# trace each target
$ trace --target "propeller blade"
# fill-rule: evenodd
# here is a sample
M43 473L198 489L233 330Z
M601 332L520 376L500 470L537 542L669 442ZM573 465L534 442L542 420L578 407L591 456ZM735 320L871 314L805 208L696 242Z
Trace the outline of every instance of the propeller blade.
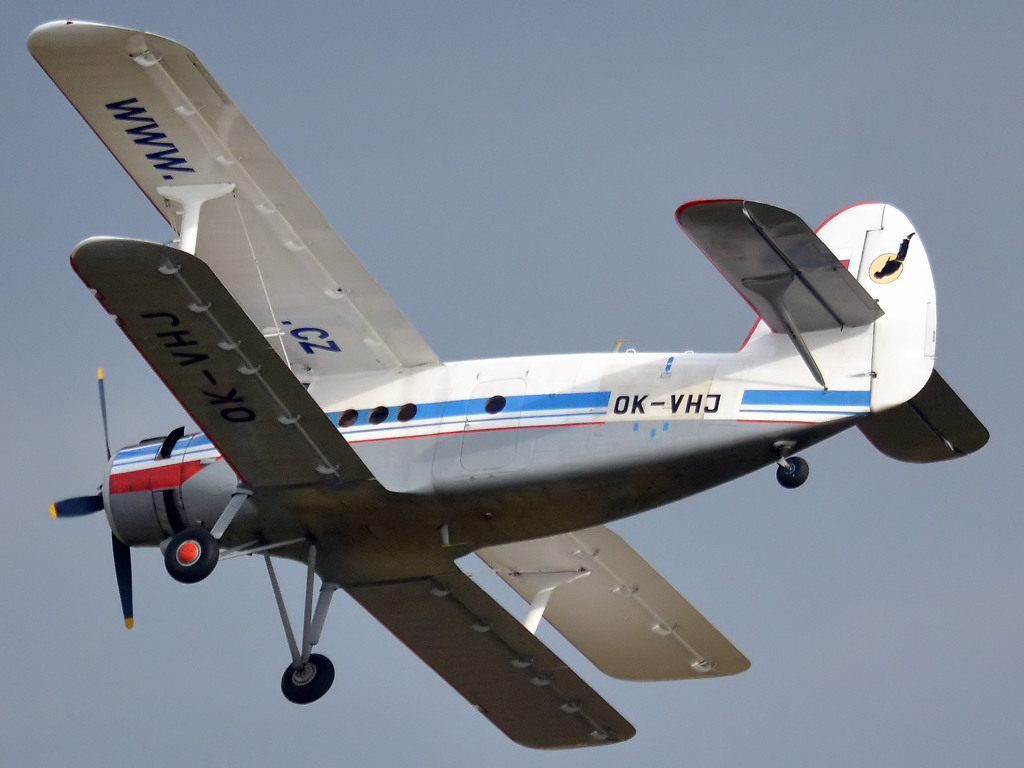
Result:
M75 497L55 502L50 507L51 516L55 518L63 518L78 517L94 513L103 509L103 501L102 492L95 495Z
M116 535L111 533L112 551L119 594L126 628L131 629L134 623L133 616L132 583L131 554L130 546L122 542Z
M98 384L101 413L107 459L109 463L111 456L111 452L110 447L105 392L103 370L101 366L97 371L98 380Z

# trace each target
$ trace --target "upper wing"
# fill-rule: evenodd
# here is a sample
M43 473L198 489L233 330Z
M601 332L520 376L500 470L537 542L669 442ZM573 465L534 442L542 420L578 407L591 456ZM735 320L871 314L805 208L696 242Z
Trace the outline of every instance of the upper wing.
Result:
M233 185L233 192L202 205L196 254L209 264L249 317L296 374L325 374L415 366L437 362L437 357L331 227L316 206L191 51L177 42L145 32L82 22L55 22L38 27L28 39L31 53L175 230L182 232L182 206L176 202L182 188L215 184Z
M96 238L80 244L71 257L74 268L109 312L115 315L122 330L239 475L253 488L305 484L334 480L366 480L372 474L204 263L190 254L159 244L120 239Z
M734 674L749 669L749 661L656 571L617 534L602 526L541 539L480 549L477 554L525 599L532 602L542 589L557 583L543 616L601 670L615 677L637 680L681 679Z
M738 200L714 200L687 203L677 210L677 220L686 233L762 317L774 331L797 335L825 329L868 325L884 314L875 301L809 227L793 213L767 204Z
M524 746L549 749L586 746L629 740L636 730L583 680L483 590L461 572L415 579L347 588L347 592L509 737Z

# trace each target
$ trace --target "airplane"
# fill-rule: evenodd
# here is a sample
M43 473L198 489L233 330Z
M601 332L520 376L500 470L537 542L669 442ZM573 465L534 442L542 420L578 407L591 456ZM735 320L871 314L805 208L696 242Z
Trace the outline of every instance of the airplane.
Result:
M929 259L911 221L891 204L865 203L843 209L814 231L794 213L756 200L722 199L687 202L676 211L678 225L756 312L757 322L738 351L726 354L622 351L442 362L397 308L191 50L177 42L143 31L78 21L56 21L32 31L29 51L176 233L173 244L104 237L86 239L71 252L72 268L203 432L170 434L110 453L102 370L98 381L109 465L98 493L57 501L50 510L59 519L104 511L110 527L115 573L126 626L133 626L131 548L160 547L169 576L188 584L205 579L228 557L259 554L265 561L292 659L282 675L282 693L298 705L317 701L331 688L335 667L317 647L334 592L345 591L516 743L536 748L580 747L625 741L635 728L535 635L544 618L603 673L629 680L697 679L741 673L749 660L607 524L772 466L786 489L802 486L810 471L799 452L855 426L885 455L907 462L933 462L968 455L987 443L988 431L935 369L936 299ZM530 605L518 620L458 566L457 560L474 552ZM297 560L306 570L302 625L293 631L273 559Z

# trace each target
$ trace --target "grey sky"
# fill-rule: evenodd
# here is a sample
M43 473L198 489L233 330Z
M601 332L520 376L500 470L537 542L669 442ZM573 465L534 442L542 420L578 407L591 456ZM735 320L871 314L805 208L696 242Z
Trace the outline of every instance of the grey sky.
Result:
M521 765L892 766L1018 765L1023 746L1024 530L1016 490L1024 428L1016 396L1020 374L1020 198L1024 6L1017 2L714 3L390 3L148 2L16 0L2 10L0 133L7 167L0 208L7 249L0 263L2 335L4 557L0 559L0 652L7 666L0 703L0 748L10 765L179 765L183 755L206 763L485 766ZM334 659L339 681L323 701L302 709L285 703L277 686L289 655L260 560L226 562L209 581L189 588L170 581L155 550L135 552L136 628L123 630L103 518L53 522L46 512L49 501L95 489L105 471L94 368L107 369L112 444L125 445L185 423L185 415L71 272L66 256L78 241L96 233L166 240L171 232L27 53L24 41L34 25L67 16L150 29L191 46L431 345L444 358L604 350L622 336L642 350L735 349L754 320L750 310L680 232L671 215L687 199L724 196L762 199L794 210L814 226L836 210L863 200L889 201L908 213L929 250L939 295L939 369L991 429L984 452L956 463L921 467L891 462L853 431L810 451L811 480L796 493L778 489L770 470L618 525L618 530L751 659L753 669L732 679L636 685L605 678L546 626L541 635L639 729L634 741L583 753L535 753L512 744L348 598L338 597L320 648ZM301 568L282 567L293 600L301 594Z

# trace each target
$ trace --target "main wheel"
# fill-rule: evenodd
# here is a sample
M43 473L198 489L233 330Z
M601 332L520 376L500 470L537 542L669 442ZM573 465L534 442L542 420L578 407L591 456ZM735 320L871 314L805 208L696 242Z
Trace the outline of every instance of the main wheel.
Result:
M281 683L282 691L286 699L297 704L306 704L317 700L327 693L335 680L335 670L333 664L327 657L320 654L311 654L307 663L298 669L290 665L284 672Z
M779 465L776 475L778 481L783 487L791 489L796 488L803 484L807 480L809 473L809 467L808 462L800 457L787 457L788 468Z
M209 531L199 526L192 526L171 537L164 555L166 569L172 578L183 583L195 583L204 579L212 573L219 559L219 544Z

